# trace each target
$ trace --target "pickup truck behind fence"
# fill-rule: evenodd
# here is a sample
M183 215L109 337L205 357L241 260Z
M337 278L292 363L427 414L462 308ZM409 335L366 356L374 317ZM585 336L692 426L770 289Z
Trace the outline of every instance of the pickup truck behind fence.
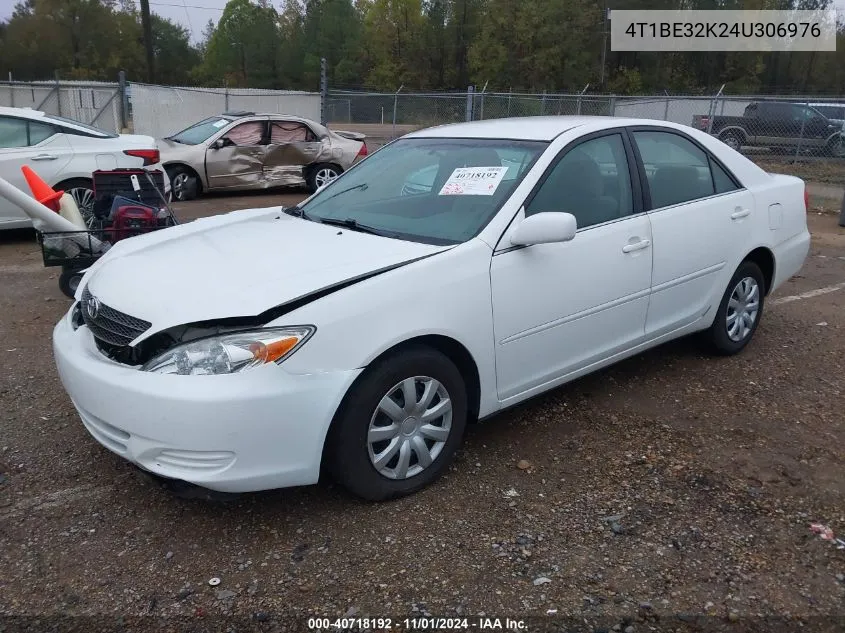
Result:
M706 115L694 115L692 127L709 132L737 151L744 147L767 147L775 151L787 149L825 154L841 158L845 156L845 127L842 122L828 118L817 109L808 105L789 102L758 101L750 104L746 107L742 116Z

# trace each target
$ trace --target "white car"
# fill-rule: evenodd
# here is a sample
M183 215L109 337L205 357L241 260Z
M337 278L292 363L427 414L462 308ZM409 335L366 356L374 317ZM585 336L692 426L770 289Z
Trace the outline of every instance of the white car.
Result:
M619 118L541 117L449 125L415 132L383 147L296 207L247 210L200 220L120 242L88 270L77 292L77 301L55 328L53 342L59 374L88 431L107 448L155 475L223 492L239 492L315 483L323 467L350 491L367 499L386 499L417 491L444 472L459 447L466 424L670 339L700 332L718 353L733 354L747 346L760 322L766 297L800 269L809 250L804 183L796 177L769 174L707 133L671 123ZM424 170L437 166L432 180Z
M150 136L125 134L117 135L89 125L32 109L0 107L0 175L22 190L30 192L21 171L22 165L28 165L46 182L56 190L62 190L73 196L85 219L90 218L93 204L92 171L119 168L145 168L164 172L165 196L170 196L170 182L160 163L160 155L154 139ZM0 197L0 230L32 227L31 219L15 206Z

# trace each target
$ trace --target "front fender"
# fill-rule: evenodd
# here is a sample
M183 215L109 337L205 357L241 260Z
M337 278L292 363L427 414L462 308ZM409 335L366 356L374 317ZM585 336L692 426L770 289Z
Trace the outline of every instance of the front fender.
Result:
M492 252L489 246L477 238L456 247L364 280L327 295L280 317L267 325L313 324L317 329L313 337L284 363L286 370L296 374L361 369L386 351L405 341L425 335L441 335L457 341L470 353L478 369L481 392L481 415L491 412L498 407L495 385L495 355L489 270Z

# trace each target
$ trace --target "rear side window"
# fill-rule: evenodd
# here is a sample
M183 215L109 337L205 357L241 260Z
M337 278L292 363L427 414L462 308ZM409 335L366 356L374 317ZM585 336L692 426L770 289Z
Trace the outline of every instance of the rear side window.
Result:
M36 145L52 136L55 132L55 130L52 126L36 122L31 121L28 123L29 131L29 145L31 146Z
M304 124L296 122L277 121L272 123L271 129L270 140L270 144L281 144L295 142L304 142L314 140L314 136Z
M36 145L54 135L56 131L54 127L46 124L13 117L0 117L0 148L18 148Z
M656 209L686 202L737 189L729 175L720 167L701 149L691 141L677 134L652 131L635 131L633 135L644 164L651 197L652 208Z
M716 194L725 193L739 189L732 179L722 167L711 158L710 163Z

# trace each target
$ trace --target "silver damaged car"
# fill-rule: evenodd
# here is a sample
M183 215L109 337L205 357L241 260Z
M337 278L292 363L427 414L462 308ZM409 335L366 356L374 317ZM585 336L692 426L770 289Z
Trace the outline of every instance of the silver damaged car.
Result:
M171 181L174 199L191 200L205 191L266 189L283 186L305 186L312 192L334 179L369 153L363 135L351 132L333 131L312 120L288 115L245 112L230 112L205 119L173 135L158 141L162 162Z

